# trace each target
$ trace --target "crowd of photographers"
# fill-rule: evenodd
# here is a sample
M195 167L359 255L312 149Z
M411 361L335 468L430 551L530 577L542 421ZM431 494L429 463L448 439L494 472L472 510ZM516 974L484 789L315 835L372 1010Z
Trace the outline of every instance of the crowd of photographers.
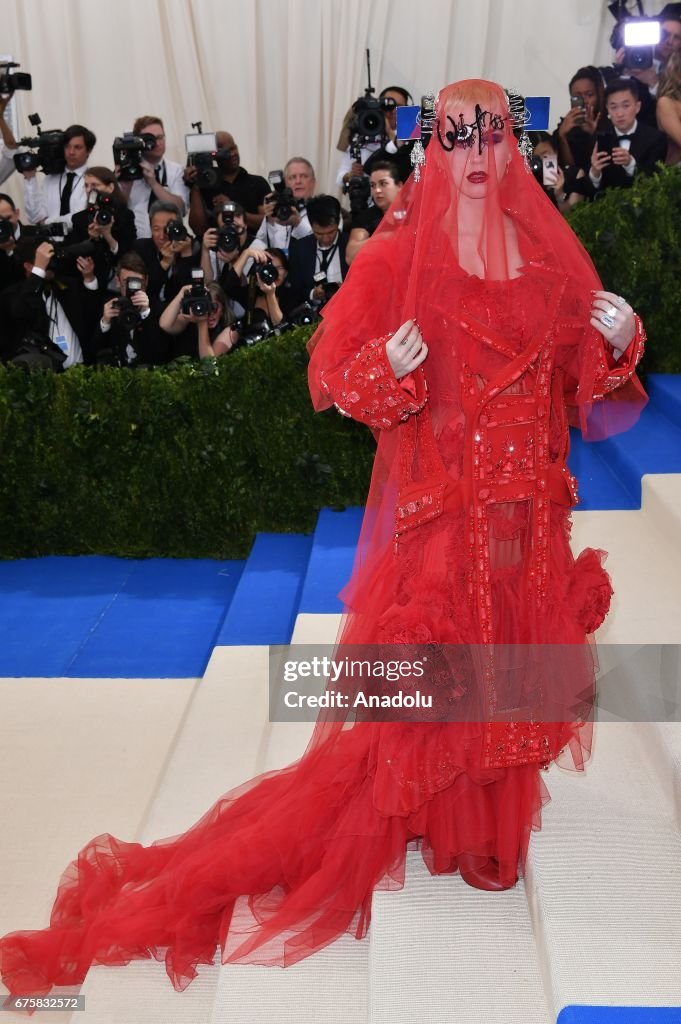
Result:
M312 163L297 155L265 179L242 168L238 146L229 132L204 133L199 122L186 138L187 160L183 166L166 158L166 134L161 116L145 115L113 142L112 167L93 165L90 158L97 139L92 131L79 123L58 131L41 131L38 115L29 117L37 135L16 141L3 114L14 90L31 88L30 78L11 65L0 65L0 185L12 172L23 175L23 214L8 194L0 193L0 360L31 368L66 369L74 365L156 366L184 357L218 356L317 318L322 307L341 285L349 266L380 223L410 173L413 142L398 139L397 109L414 105L407 89L390 85L375 98L371 87L349 110L340 133L337 183L347 200L318 194ZM598 199L610 188L628 188L637 175L653 173L658 163L681 161L681 3L668 4L657 18L660 42L636 48L625 44L625 5L614 3L613 65L578 69L569 84L570 106L553 133L531 133L533 174L563 214L579 203Z

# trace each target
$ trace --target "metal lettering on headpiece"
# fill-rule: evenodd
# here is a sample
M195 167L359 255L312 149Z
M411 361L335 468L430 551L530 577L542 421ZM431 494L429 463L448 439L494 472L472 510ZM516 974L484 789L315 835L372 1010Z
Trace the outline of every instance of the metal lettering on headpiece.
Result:
M455 146L470 148L477 143L480 154L485 143L486 132L503 131L506 119L500 114L484 110L476 103L475 112L475 120L470 123L465 123L463 113L459 114L458 121L447 114L446 121L452 126L446 130L443 137L439 121L437 125L437 136L440 143L446 151L451 152Z

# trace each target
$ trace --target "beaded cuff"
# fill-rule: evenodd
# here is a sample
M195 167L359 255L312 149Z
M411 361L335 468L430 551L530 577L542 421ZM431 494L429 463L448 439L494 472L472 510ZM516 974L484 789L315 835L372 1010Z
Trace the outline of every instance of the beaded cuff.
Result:
M640 318L635 314L636 331L633 341L614 366L609 366L606 356L605 347L602 348L599 370L593 387L593 400L603 399L611 392L619 387L632 377L644 353L646 338L646 333Z
M392 429L423 408L427 400L427 390L423 372L417 371L411 375L416 384L416 397L412 395L402 387L395 376L386 354L385 346L391 335L386 335L368 342L343 368L322 374L321 386L331 398L340 413L364 423L373 429Z

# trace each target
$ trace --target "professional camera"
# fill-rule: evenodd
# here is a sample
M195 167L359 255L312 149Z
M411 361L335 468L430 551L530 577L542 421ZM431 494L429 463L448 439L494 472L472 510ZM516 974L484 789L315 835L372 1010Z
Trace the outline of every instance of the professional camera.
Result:
M138 135L127 133L115 138L113 144L113 164L119 168L119 181L134 181L143 178L141 163L145 153L153 149L156 144L156 137L152 134L144 132Z
M316 287L321 285L324 293L324 298L318 305L323 305L337 292L340 287L340 283L334 283L328 282L326 273L320 271L313 276L313 280Z
M88 216L90 222L101 226L111 225L114 217L114 202L113 198L110 194L93 191L88 195Z
M221 209L223 224L218 230L216 246L213 247L213 251L219 251L227 254L237 252L241 246L241 233L234 223L234 219L236 208L234 203L229 202L224 204Z
M126 281L126 286L125 295L115 300L115 306L119 311L119 315L118 319L123 329L128 331L135 327L140 320L140 315L137 309L132 302L132 298L136 293L144 290L144 279L136 277L128 277Z
M180 217L176 219L168 222L164 228L164 233L170 242L184 242L188 237L188 232Z
M201 122L191 123L197 129L197 133L185 135L185 140L187 156L187 167L196 167L197 171L195 180L199 188L214 188L222 179L222 171L230 155L229 151L218 148L215 133L205 133L201 131Z
M371 191L371 185L369 177L365 175L352 175L343 191L349 195L351 211L353 215L365 210L368 208Z
M385 135L385 113L395 108L396 104L394 99L390 97L376 98L368 92L352 104L353 117L349 125L350 136L360 137L362 142L374 141L380 136Z
M61 174L65 171L64 147L66 139L64 131L58 130L41 131L40 126L42 122L38 113L29 115L29 121L37 130L36 137L23 137L18 144L38 152L22 152L15 154L13 158L15 166L19 172L41 169L47 174Z
M56 238L45 233L44 239L50 242L54 249L54 253L48 265L48 270L52 271L58 276L76 276L79 272L77 266L77 259L81 257L86 258L95 256L97 250L95 244L90 240L79 243L68 244L65 240Z
M191 290L182 297L180 309L181 313L187 316L202 317L207 317L211 313L212 305L212 301L210 295L205 286L204 279L204 271L195 268L192 272L192 279Z
M31 75L27 73L14 72L12 69L20 66L19 63L10 61L0 61L0 96L4 97L8 97L18 90L32 90L32 82Z
M256 276L261 283L267 285L272 285L276 283L278 279L278 271L269 257L266 263L256 262L254 261L250 269L249 274Z
M4 244L12 240L14 236L14 224L7 218L0 217L0 244Z
M272 192L265 197L265 202L274 202L274 208L271 215L274 219L287 222L294 213L299 212L306 206L303 200L296 200L291 189L285 185L283 171L275 170L268 173L268 179Z

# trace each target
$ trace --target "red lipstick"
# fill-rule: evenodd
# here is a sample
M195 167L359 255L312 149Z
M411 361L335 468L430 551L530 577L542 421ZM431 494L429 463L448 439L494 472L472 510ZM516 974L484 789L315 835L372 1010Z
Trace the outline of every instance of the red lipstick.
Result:
M488 176L486 172L479 171L477 172L473 172L467 175L467 179L472 183L483 183L487 180Z

